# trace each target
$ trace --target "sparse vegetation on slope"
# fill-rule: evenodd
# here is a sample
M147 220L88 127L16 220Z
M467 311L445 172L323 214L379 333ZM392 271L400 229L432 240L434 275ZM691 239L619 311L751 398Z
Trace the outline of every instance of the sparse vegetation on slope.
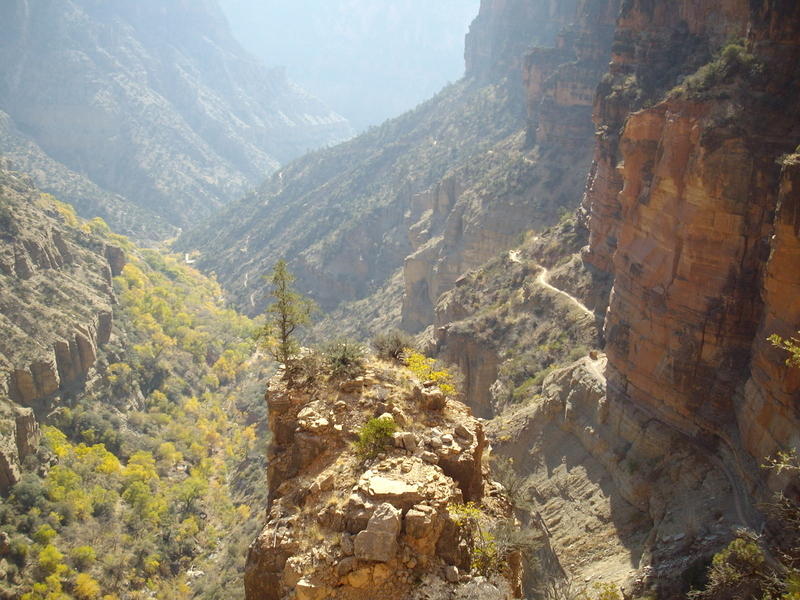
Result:
M67 226L84 227L88 235L111 241L124 250L128 262L113 282L117 297L114 332L109 343L97 353L96 374L81 388L52 399L44 416L44 442L35 456L28 457L28 470L0 510L0 529L9 541L5 579L0 585L6 597L40 600L99 598L240 598L245 545L259 523L249 508L266 494L261 454L265 417L260 396L265 375L263 360L254 357L253 322L225 307L220 287L173 256L140 249L122 237L113 235L99 219L82 225L68 207L45 199Z

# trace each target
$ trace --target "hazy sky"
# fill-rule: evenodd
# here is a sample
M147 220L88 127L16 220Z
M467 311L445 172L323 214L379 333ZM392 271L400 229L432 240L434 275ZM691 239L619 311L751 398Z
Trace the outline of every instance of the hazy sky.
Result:
M235 34L246 49L260 57L270 66L286 65L290 78L308 89L350 120L358 130L400 114L433 95L449 81L455 81L464 74L463 54L464 36L472 19L477 15L480 0L220 0Z

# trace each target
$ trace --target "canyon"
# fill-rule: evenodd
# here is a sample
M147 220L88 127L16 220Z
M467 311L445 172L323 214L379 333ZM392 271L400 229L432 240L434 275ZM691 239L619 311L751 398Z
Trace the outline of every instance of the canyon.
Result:
M771 568L784 557L775 548L774 498L797 508L799 468L763 468L777 458L788 462L800 446L800 371L771 336L789 339L800 331L800 7L793 0L483 0L465 42L466 76L414 110L343 143L282 163L300 150L267 153L260 133L244 147L258 147L248 168L207 156L221 170L208 180L183 163L179 170L205 191L164 208L164 236L175 225L187 226L170 246L183 260L134 247L99 219L84 221L3 162L0 190L0 311L6 336L0 342L0 492L9 497L36 455L46 464L40 440L59 400L121 387L108 365L124 358L129 335L151 369L113 408L124 422L146 422L145 409L180 402L170 413L183 419L209 404L217 418L228 410L260 433L267 465L243 442L230 468L242 473L249 551L240 571L247 599L547 597L546 588L596 596L612 588L617 598L683 598L714 583L709 575L733 540L751 542ZM361 376L344 378L279 370L260 399L265 372L252 340L250 316L261 315L271 300L265 275L278 259L286 259L300 293L315 299L324 314L304 333L307 346L344 335L363 340L399 327L438 368L449 364L462 391L459 398L395 360L369 358ZM192 282L216 303L214 326L203 325L200 350L179 316L148 298L148 315L171 320L176 365L200 379L190 382L161 363L145 334L123 331L118 296L140 298L132 259L144 273L164 273L159 289ZM479 575L456 525L455 508L472 502L493 526L502 521L536 537L538 561L526 562L513 550L494 577ZM2 139L43 172L56 153L30 151L27 128L9 111ZM372 457L358 452L363 429L376 420L395 427L390 442ZM119 194L109 206L124 207L125 188L91 184L64 171L75 194ZM331 116L313 133L338 139L343 123ZM187 210L210 215L211 205L221 210L208 222L182 222ZM304 348L297 361L312 373L318 351ZM148 20L153 6L147 1L125 18ZM215 187L224 183L240 199L223 204ZM258 190L243 194L249 180L274 169ZM164 194L192 188L150 182ZM164 196L152 195L138 209L152 211ZM138 223L137 213L120 214L119 223ZM206 433L212 450L226 436ZM217 278L207 281L186 262ZM208 566L223 559L208 550ZM96 19L106 13L86 2ZM17 2L16 18L31 7ZM38 319L25 307L35 299Z
M318 270L331 255L358 257L346 287L321 297L334 316L317 327L317 335L341 332L362 336L392 325L417 333L426 351L461 369L466 403L489 423L488 432L496 453L514 458L515 469L538 491L534 503L563 567L581 587L612 579L633 595L683 596L695 582L689 574L703 569L738 527L764 528L763 504L776 491L792 494L797 484L791 473L769 474L760 468L768 457L798 447L798 372L767 338L775 334L787 339L798 331L796 149L798 145L797 6L780 2L679 3L675 6L634 0L618 3L485 2L467 40L467 78L482 83L503 72L519 113L512 134L419 191L404 189L391 211L405 207L403 228L386 219L356 230L332 255L317 249ZM395 254L382 271L374 268L366 236L390 241ZM516 27L540 28L539 49L514 44ZM302 278L310 253L299 246L294 265L312 296L319 295L311 277ZM590 507L587 518L568 519Z
M0 59L4 65L0 79L0 149L19 171L29 172L39 187L74 205L82 217L103 217L117 232L151 240L174 236L176 227L184 227L247 192L282 163L311 149L347 139L352 133L347 121L289 80L281 69L270 69L246 53L233 37L215 0L194 3L149 1L135 3L74 0L52 4L15 0L0 6L0 18L8 31L0 45Z

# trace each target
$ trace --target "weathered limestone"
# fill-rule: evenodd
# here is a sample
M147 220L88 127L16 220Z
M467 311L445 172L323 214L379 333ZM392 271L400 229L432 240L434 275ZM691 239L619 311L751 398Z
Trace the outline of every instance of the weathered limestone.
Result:
M389 370L372 369L355 385L319 384L315 387L294 387L279 375L270 381L267 398L272 439L269 450L270 497L265 528L250 547L245 574L245 587L247 599L323 598L353 600L379 597L388 600L406 600L419 594L440 597L440 585L456 592L471 583L470 561L447 507L470 500L480 504L488 519L510 517L509 505L501 495L483 493L488 484L482 459L486 444L481 425L465 406L448 398L438 410L429 409L421 391L438 389L415 380L410 372L397 374L395 365ZM351 444L364 424L371 418L391 419L405 428L386 440L384 450L374 457L358 456ZM509 582L517 580L520 566L510 565L492 581L493 599L520 597ZM456 579L444 567L457 566ZM431 580L417 587L415 582L427 577Z
M398 550L397 537L401 527L401 511L390 503L386 501L376 509L369 521L366 528L355 536L354 551L356 559L385 562L394 558Z
M708 448L672 428L624 397L609 394L605 376L608 358L599 354L595 360L588 356L545 377L540 396L524 405L509 409L489 426L496 452L514 459L514 466L532 487L536 513L548 533L548 541L562 564L580 584L597 578L620 583L637 578L636 594L678 594L688 567L698 561L704 561L727 542L731 528L741 525L750 516L745 498L737 498L739 484Z
M21 464L27 457L36 453L41 436L40 430L32 409L12 406L8 407L0 404L0 426L2 430L0 437L0 495L5 496L19 480L22 473Z
M405 259L403 270L404 290L401 325L408 331L419 332L434 323L436 301L455 286L460 276L515 245L524 231L549 225L559 219L558 198L576 198L582 191L590 160L592 128L591 113L594 90L606 67L619 0L592 0L584 2L513 2L484 2L467 40L467 66L478 78L489 64L495 69L514 64L510 77L517 77L521 66L527 109L527 140L518 139L506 147L489 152L485 161L498 161L491 178L506 183L504 188L488 191L483 181L470 181L470 173L458 171L412 199L409 215L409 241L415 251ZM537 24L530 30L544 32L536 39L526 38L525 43L515 44L507 34L496 39L489 34L496 25L519 31L530 18ZM518 147L537 148L529 157ZM525 55L531 44L541 47ZM507 152L504 165L498 157Z
M95 365L98 348L110 340L113 325L112 306L116 301L111 287L109 262L102 250L102 240L66 222L60 208L33 187L30 178L8 170L6 162L0 161L0 194L8 211L0 232L0 316L3 334L0 338L0 370L5 380L0 384L0 494L6 494L19 479L26 459L37 452L41 435L33 410L47 410L51 397L70 386L81 382ZM121 269L125 256L118 256L116 264Z

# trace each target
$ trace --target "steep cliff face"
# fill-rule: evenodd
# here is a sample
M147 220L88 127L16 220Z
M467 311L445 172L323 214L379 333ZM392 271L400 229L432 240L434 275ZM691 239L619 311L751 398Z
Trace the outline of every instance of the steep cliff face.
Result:
M278 165L312 148L346 139L350 133L347 122L287 80L282 72L269 71L243 51L232 37L216 2L98 2L88 0L48 3L15 0L0 7L0 15L7 33L0 44L0 58L5 66L0 82L0 108L11 117L13 127L44 153L70 171L87 177L109 196L122 195L127 202L153 212L174 225L186 225L236 197L274 170ZM108 211L113 225L125 225L125 215L97 194L93 200ZM62 193L58 180L49 190ZM83 202L82 210L91 208L89 200Z
M559 31L573 20L578 0L548 0L533 2L525 0L482 0L479 13L471 26L466 38L465 51L466 74L480 79L493 78L498 74L506 72L516 76L525 52L531 44L530 33L536 30L539 43L548 46L552 45Z
M607 396L606 357L600 353L553 372L545 378L540 393L523 405L512 407L488 426L488 434L499 453L513 458L516 466L532 486L534 509L549 535L550 544L575 587L589 589L601 582L614 582L629 597L683 598L693 583L691 572L700 570L729 538L732 527L747 525L747 506L737 496L738 478L707 447L696 443L643 411L630 401Z
M429 348L464 370L467 401L482 415L494 417L487 431L500 454L512 456L519 471L533 482L538 507L554 549L574 581L612 580L636 596L655 593L665 597L685 595L691 578L728 539L735 526L760 527L759 500L765 497L764 474L757 466L776 451L798 449L800 374L767 339L773 332L787 338L800 328L797 297L799 254L797 190L800 94L797 84L799 6L784 2L626 2L621 5L608 72L602 79L593 104L597 138L583 209L578 211L574 238L551 231L472 271L439 299ZM524 71L529 98L544 94L550 71L550 90L567 105L588 93L573 65L550 67L561 51L557 48L529 52ZM529 103L529 143L546 144L550 132L545 101ZM546 369L573 358L557 349L560 341L580 353L579 344L605 344L606 356L596 354L548 375ZM561 146L589 134L561 119ZM771 488L797 490L787 473L769 478ZM565 333L563 340L551 337L548 325ZM712 497L716 510L698 519ZM557 84L559 77L572 77L572 85ZM662 462L664 447L670 449L670 461Z
M744 444L752 455L758 457L771 455L775 450L798 446L800 433L797 410L797 403L800 396L800 369L786 365L786 355L772 346L766 338L776 333L787 338L800 322L800 305L798 298L800 285L800 187L798 155L791 155L784 160L769 257L761 281L761 297L764 303L762 318L753 341L750 375L743 395L737 404L737 417Z
M581 193L588 164L589 141L593 131L590 115L594 90L605 69L612 38L617 2L593 0L573 5L569 3L520 3L528 12L549 15L548 26L562 26L554 40L525 54L522 71L527 110L526 134L492 149L489 156L483 157L485 180L465 186L466 177L456 171L449 180L419 197L421 219L410 228L415 252L406 259L404 271L403 328L416 332L433 323L434 307L442 294L451 289L459 276L514 246L523 231L545 227L558 220L559 212L573 207ZM494 27L513 30L527 21L515 18L513 26L504 21L514 15L515 3L486 3L474 27L475 32ZM498 64L492 64L490 71L502 70ZM467 41L468 56L473 42Z
M742 429L746 449L757 459L797 444L797 413L790 407L797 394L796 376L764 339L772 332L787 336L800 325L795 301L786 299L796 293L797 238L792 159L779 160L799 143L797 74L799 10L795 3L767 2L679 3L677 7L632 1L622 8L609 77L603 83L596 104L596 120L601 132L587 198L591 236L586 260L612 273L614 280L605 328L609 361L609 386L688 435L712 434L734 446L737 430ZM747 33L747 40L736 43L730 38ZM702 55L709 61L694 72ZM753 373L744 396L741 388ZM655 106L637 110L647 100Z
M38 447L41 436L39 427L32 409L16 406L2 399L0 403L0 431L3 435L0 439L0 495L5 496L14 484L19 481L21 474L21 465L26 458L34 454Z
M246 598L264 600L288 598L321 599L395 598L400 599L479 598L494 599L519 597L519 556L513 555L488 579L471 574L470 556L452 507L469 501L480 507L484 527L493 528L493 522L510 518L510 508L497 486L488 479L484 459L488 450L482 426L462 403L445 399L441 391L415 380L403 367L375 362L360 378L344 382L316 380L309 384L287 383L282 373L271 380L267 395L272 436L269 451L270 502L266 526L249 549L245 579ZM384 449L366 457L355 452L352 442L370 419L379 419L398 428Z
M552 47L565 24L575 23L576 33L561 40L562 49L548 65L573 64L587 79L600 78L604 59L590 60L577 49L588 11L576 13L577 2L485 2L467 40L468 76L414 111L340 147L308 157L285 168L259 194L238 204L227 213L225 224L191 232L179 242L184 249L203 248L200 265L215 270L249 312L262 309L261 275L280 257L286 257L302 286L328 310L340 308L330 329L360 333L385 327L387 314L396 315L393 294L401 273L404 295L401 319L404 328L417 332L433 323L435 302L461 274L514 245L522 232L531 227L544 227L557 221L564 206L577 203L591 157L589 145L575 143L575 127L591 131L591 98L583 91L564 92L567 79L547 75L526 103L521 67L526 49L531 46ZM592 38L610 46L611 22L598 22ZM366 323L362 304L381 305L378 317ZM541 135L542 144L531 144L532 135Z
M2 275L2 317L5 335L0 343L0 354L7 376L5 383L9 396L19 403L30 404L80 379L94 364L98 347L110 339L112 324L111 308L115 300L110 277L118 274L125 260L119 250L102 242L90 233L67 225L71 210L56 203L51 197L41 196L26 177L3 170L0 191L2 195L3 227L0 248L0 271Z
M99 346L109 341L112 327L112 305L115 301L111 280L112 274L118 274L125 259L118 248L105 244L89 232L69 226L70 210L38 192L27 177L2 169L0 173L0 321L3 325L3 335L0 341L0 365L3 375L0 385L0 400L4 433L3 462L6 466L0 476L0 489L4 494L19 477L19 465L24 458L33 453L38 442L38 426L29 407L39 407L43 399L80 381L94 365Z

